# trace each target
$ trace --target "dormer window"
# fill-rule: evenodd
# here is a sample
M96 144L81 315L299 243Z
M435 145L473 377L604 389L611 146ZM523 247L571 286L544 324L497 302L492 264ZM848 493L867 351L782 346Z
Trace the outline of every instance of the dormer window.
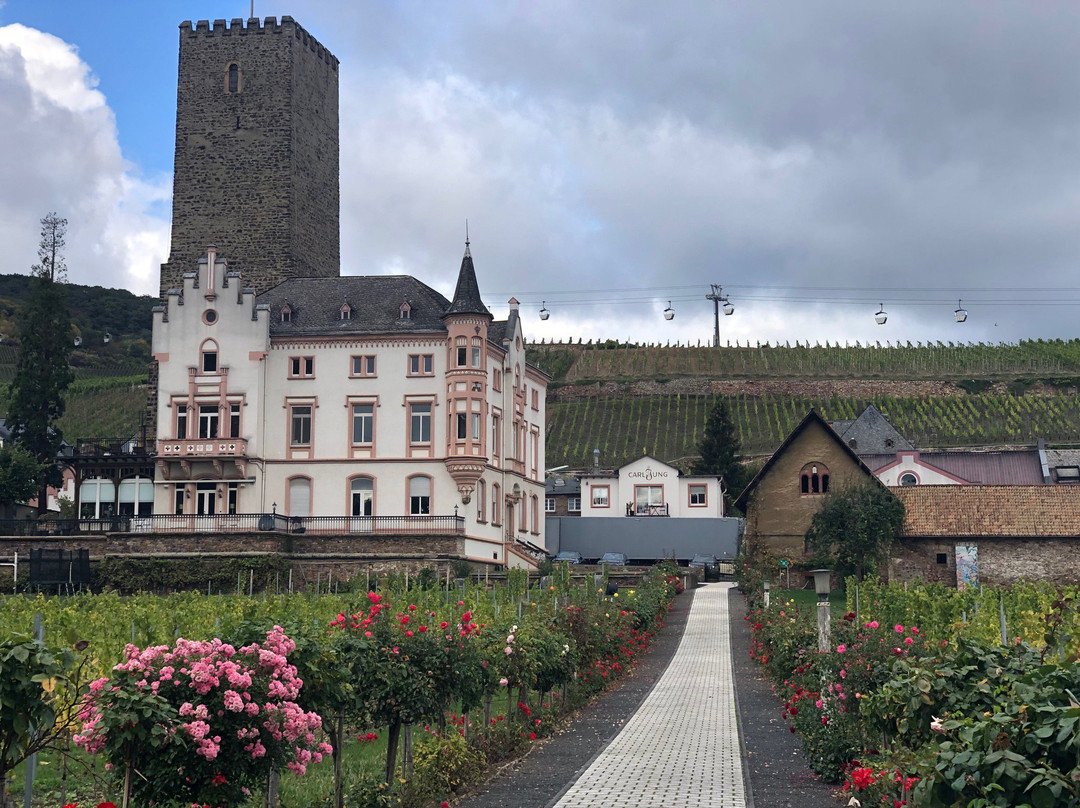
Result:
M408 301L404 301L401 305L399 312L399 319L406 320L411 319L411 306Z
M352 307L348 303L344 303L341 307L339 312L339 316L340 320L352 320Z
M293 318L293 311L290 306L286 305L281 308L281 323L291 323Z

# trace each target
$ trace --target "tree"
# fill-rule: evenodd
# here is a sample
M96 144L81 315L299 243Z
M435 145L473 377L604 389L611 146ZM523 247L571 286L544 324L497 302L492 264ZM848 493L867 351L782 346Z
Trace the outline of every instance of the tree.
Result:
M67 648L56 649L45 646L41 641L20 635L0 639L0 704L5 706L0 712L0 806L5 805L4 785L11 770L31 755L49 749L63 749L72 732L79 724L79 705L82 696L81 677L86 658ZM80 653L86 649L87 644L81 641L73 647Z
M16 442L30 453L42 465L37 484L39 514L47 508L48 485L59 486L63 480L56 458L64 439L56 424L65 409L64 395L74 376L68 362L72 347L72 325L62 281L67 276L63 254L67 221L51 212L41 220L41 239L38 253L40 262L31 268L31 296L19 324L19 350L15 375L11 384L8 412L8 425Z
M808 547L814 553L834 556L837 570L842 576L856 575L860 581L868 574L873 574L886 560L893 540L902 533L905 515L904 505L894 494L875 482L868 481L836 490L827 494L821 508L814 514L805 536Z
M38 482L43 472L42 466L34 456L20 446L10 444L0 449L0 507L28 501L37 491Z
M718 475L723 479L729 504L746 485L745 470L738 457L741 447L726 403L722 398L718 398L711 409L706 425L704 436L698 448L702 458L692 466L692 474Z

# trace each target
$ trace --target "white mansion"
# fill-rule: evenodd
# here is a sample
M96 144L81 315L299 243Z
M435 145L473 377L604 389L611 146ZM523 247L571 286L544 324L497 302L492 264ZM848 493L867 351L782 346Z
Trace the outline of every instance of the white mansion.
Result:
M288 279L260 294L246 287L213 248L154 311L152 350L159 369L154 513L206 518L208 530L246 514L278 514L301 528L345 534L463 532L465 555L472 560L511 566L532 564L528 551L544 548L543 474L546 374L527 363L517 300L511 299L508 319L496 322L481 300L467 242L452 302L409 275Z

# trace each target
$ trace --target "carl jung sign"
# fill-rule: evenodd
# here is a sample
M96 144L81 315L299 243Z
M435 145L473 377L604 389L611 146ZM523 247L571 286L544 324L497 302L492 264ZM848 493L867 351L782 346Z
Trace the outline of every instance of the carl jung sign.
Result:
M650 481L654 479L663 479L669 477L669 472L660 470L654 471L648 466L644 470L628 472L627 477L633 479L643 479L647 481Z

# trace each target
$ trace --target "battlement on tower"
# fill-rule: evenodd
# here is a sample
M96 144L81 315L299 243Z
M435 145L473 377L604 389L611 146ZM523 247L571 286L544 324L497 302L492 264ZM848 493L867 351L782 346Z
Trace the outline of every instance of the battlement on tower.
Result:
M334 70L338 69L339 61L332 53L290 16L284 16L279 20L275 17L267 17L263 20L254 16L248 19L234 18L229 21L218 19L211 22L207 20L200 20L193 24L191 20L186 20L179 25L181 34L191 37L220 37L273 34L291 36L296 39Z

